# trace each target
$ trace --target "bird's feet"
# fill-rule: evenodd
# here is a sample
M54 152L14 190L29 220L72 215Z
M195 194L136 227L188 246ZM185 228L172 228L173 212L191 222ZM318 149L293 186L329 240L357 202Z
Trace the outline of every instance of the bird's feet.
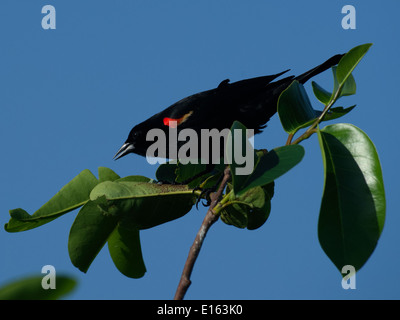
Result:
M211 193L215 192L216 190L216 186L211 188L202 189L202 188L198 186L193 189L193 193L196 191L200 190L201 192L197 199L196 203L196 207L198 210L198 205L201 200L205 200L207 202L202 202L203 206L207 207L211 205L211 196L210 198Z

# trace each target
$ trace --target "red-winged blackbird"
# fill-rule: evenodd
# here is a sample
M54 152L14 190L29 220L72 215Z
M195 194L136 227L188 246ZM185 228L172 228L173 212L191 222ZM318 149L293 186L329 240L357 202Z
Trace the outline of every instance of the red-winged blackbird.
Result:
M290 76L283 79L270 82L290 70L273 75L259 77L243 80L233 83L229 83L229 79L222 81L217 88L192 95L181 100L136 126L131 130L127 139L114 157L115 160L124 156L129 153L135 153L146 157L147 148L155 142L146 140L146 135L149 130L157 128L163 130L168 138L170 121L176 121L178 135L181 129L189 128L194 129L200 138L200 129L214 129L222 130L226 128L230 128L235 120L239 121L249 129L254 129L254 133L260 133L270 119L277 111L277 102L280 94L295 80L303 84L314 76L337 64L343 55L335 55L322 64L296 77ZM178 147L186 142L179 142Z

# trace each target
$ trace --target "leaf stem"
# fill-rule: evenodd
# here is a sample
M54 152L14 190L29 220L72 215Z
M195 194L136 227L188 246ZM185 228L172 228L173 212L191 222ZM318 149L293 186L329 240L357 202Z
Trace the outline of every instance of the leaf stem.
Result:
M213 224L218 220L219 216L213 210L219 202L223 192L231 176L229 167L227 167L224 172L223 179L216 193L211 195L212 201L200 228L191 247L182 273L181 278L176 291L174 298L174 300L182 300L184 297L191 283L190 277L204 240L207 233L212 224Z
M290 145L294 136L294 133L290 133L287 140L285 145Z

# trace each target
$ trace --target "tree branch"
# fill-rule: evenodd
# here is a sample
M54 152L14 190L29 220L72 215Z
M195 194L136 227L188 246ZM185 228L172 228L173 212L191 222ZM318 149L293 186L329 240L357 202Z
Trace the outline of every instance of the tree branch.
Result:
M174 297L174 300L182 300L191 284L191 280L190 279L193 268L198 256L204 240L207 233L212 224L214 224L218 219L220 215L214 214L213 210L218 203L220 199L230 177L231 176L229 167L227 167L224 172L223 179L216 193L212 194L211 197L212 201L204 219L200 228L190 249L181 277L180 281L178 285L177 290Z

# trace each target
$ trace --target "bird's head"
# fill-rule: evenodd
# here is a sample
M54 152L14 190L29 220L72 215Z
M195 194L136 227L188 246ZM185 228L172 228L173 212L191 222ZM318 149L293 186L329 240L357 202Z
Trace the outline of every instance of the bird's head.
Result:
M126 141L114 156L114 161L130 153L134 153L146 157L149 147L155 143L154 141L160 142L160 146L162 144L159 140L160 135L161 136L166 138L162 141L166 141L165 148L158 148L156 157L166 158L169 151L169 147L167 143L169 140L169 131L175 129L179 132L182 127L185 128L186 122L194 112L190 110L182 115L176 116L171 111L175 110L176 104L175 104L137 125L131 130ZM151 134L147 135L152 129L156 130ZM184 143L179 141L178 146Z
M127 139L115 155L113 160L116 160L130 153L135 153L139 155L146 156L146 151L148 146L151 142L146 141L147 130L144 130L141 125L136 125L130 132Z

